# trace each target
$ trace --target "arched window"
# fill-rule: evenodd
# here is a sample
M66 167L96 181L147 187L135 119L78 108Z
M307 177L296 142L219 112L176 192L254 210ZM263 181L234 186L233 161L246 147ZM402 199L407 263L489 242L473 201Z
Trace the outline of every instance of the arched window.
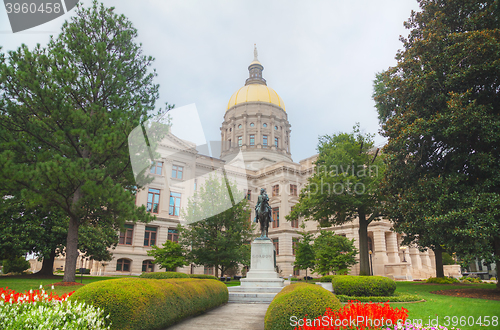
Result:
M153 272L154 270L154 265L152 260L144 260L142 264L142 272Z
M130 271L130 269L131 261L127 259L122 258L117 260L116 271L122 271L126 272Z

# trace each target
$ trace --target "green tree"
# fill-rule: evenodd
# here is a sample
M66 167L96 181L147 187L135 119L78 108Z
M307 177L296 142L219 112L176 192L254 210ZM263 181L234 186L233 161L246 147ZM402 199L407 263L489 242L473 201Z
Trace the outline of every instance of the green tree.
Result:
M379 189L380 182L385 168L382 158L378 156L378 150L373 150L372 136L360 134L359 126L355 126L353 133L341 133L330 136L326 135L321 137L318 146L319 155L315 163L315 170L312 176L308 178L307 186L300 193L299 202L286 218L292 220L303 217L307 220L318 220L321 226L340 225L358 219L359 225L360 275L370 275L367 227L372 221L380 219L383 199Z
M44 275L53 275L53 269L54 259L58 255L57 251L63 250L67 233L67 216L61 212L53 209L48 211L41 208L35 207L31 208L27 207L27 203L17 196L8 196L0 199L0 259L10 259L28 254L33 254L44 260L39 274Z
M52 275L55 257L64 254L68 227L68 217L64 212L54 209L47 211L39 207L28 208L26 203L16 196L0 199L0 259L9 259L15 256L30 254L36 255L39 259L43 259L42 268L37 273L41 275ZM78 249L84 256L96 261L109 261L113 258L111 251L118 243L117 232L111 227L94 227L89 225L80 227L78 234L79 238Z
M184 227L179 226L179 242L188 251L188 260L192 263L209 267L215 267L215 277L220 273L224 275L227 269L236 267L240 264L249 265L250 253L247 243L253 237L253 226L249 218L251 213L247 200L243 198L240 202L234 204L234 197L229 202L228 187L232 196L244 196L242 192L238 192L236 184L225 179L211 176L198 189L188 203L187 207L183 212L184 217L189 223ZM205 214L216 214L207 218ZM221 213L210 212L217 209ZM232 204L231 208L225 209Z
M500 52L500 9L497 1L447 0L419 0L421 12L414 12L405 24L410 31L409 36L402 39L404 49L396 54L397 64L377 76L374 95L383 133L389 140L383 152L387 154L388 164L384 185L388 197L387 212L398 230L404 231L409 227L412 231L412 239L421 246L433 247L439 250L441 245L461 255L476 255L491 262L493 255L500 268L500 148L500 116L500 64L498 56ZM443 276L442 269L437 267L437 276Z
M25 256L16 256L18 257L14 257L7 259L3 260L3 264L2 271L4 274L11 273L16 274L20 274L24 272L26 270L30 268L30 264L25 258Z
M306 277L308 276L307 273L308 269L314 269L315 256L313 247L311 243L313 240L313 235L304 231L298 233L303 236L296 242L295 249L295 260L293 265L301 269L306 269Z
M358 252L354 245L354 239L350 240L343 236L337 235L334 232L330 231L321 230L319 236L314 241L313 247L315 256L314 265L314 272L322 275L326 275L334 271L338 274L346 274L351 266L357 263L356 260L356 256Z
M39 45L31 51L24 45L16 51L0 55L0 88L2 96L0 104L0 178L2 187L13 192L21 192L23 198L32 204L47 207L57 207L68 216L65 275L63 281L70 282L75 280L76 261L78 254L78 233L80 226L112 227L117 230L124 221L150 221L153 217L145 211L145 207L136 207L134 201L135 183L128 152L128 134L148 118L148 111L152 111L158 95L158 85L152 84L156 73L148 71L153 59L142 55L141 48L134 41L138 32L123 15L116 14L113 8L106 8L95 1L89 9L79 6L74 17L63 25L61 35L51 39L46 49Z
M168 271L170 270L175 271L176 268L188 265L189 263L186 258L186 252L180 244L168 240L164 243L162 248L153 245L151 250L146 253L150 256L153 256L155 260L155 264L160 265L160 268L164 268Z

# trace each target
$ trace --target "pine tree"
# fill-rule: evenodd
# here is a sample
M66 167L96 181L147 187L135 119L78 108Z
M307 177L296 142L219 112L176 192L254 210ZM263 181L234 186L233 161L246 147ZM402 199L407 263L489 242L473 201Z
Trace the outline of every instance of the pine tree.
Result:
M148 118L148 111L152 111L158 96L158 85L152 83L156 73L148 71L154 58L143 56L141 47L134 42L138 32L128 19L115 13L113 8L107 8L94 1L90 9L79 6L74 17L63 25L61 34L51 40L45 49L39 45L31 51L25 44L16 51L0 55L0 89L2 96L0 104L0 177L3 193L18 192L32 204L47 207L56 207L65 212L69 220L66 244L66 260L64 281L72 283L75 279L79 227L88 225L100 227L113 227L116 231L124 221L148 221L152 219L143 207L137 208L134 202L136 189L128 152L128 134Z

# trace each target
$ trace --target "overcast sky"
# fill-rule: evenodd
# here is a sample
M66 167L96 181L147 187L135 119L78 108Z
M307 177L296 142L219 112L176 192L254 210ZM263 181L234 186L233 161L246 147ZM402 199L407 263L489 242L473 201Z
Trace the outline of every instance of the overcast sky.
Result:
M365 133L376 133L380 130L372 96L374 74L396 64L394 56L402 46L398 36L407 36L408 32L403 26L413 10L418 10L417 0L299 1L227 0L223 1L155 0L104 0L104 5L116 7L116 12L126 15L138 30L138 42L142 43L144 54L153 56L158 76L156 82L160 84L160 99L156 106L161 107L167 102L178 107L194 103L196 104L207 140L220 140L220 128L229 99L234 92L243 86L248 75L248 66L253 59L253 44L257 44L259 59L264 67L263 75L267 82L283 99L292 129L291 138L292 156L295 162L316 154L317 140L320 135L351 131L357 121ZM74 11L43 25L15 34L11 32L5 7L0 5L0 44L3 52L17 49L23 42L31 48L38 43L46 46L50 35L58 35L62 24ZM377 135L376 144L383 145L384 139ZM92 1L86 0L84 4L88 6Z

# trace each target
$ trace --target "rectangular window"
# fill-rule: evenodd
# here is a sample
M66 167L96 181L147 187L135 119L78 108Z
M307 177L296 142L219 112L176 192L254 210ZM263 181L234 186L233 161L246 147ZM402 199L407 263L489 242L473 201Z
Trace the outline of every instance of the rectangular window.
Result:
M155 213L157 214L159 211L160 190L158 189L149 188L148 192L147 209L148 212Z
M263 147L266 148L268 144L268 137L267 135L263 135Z
M247 200L249 200L250 202L251 198L251 190L249 190L251 189L247 190Z
M272 209L272 213L273 223L272 227L274 228L278 228L279 226L279 207L277 207Z
M293 276L300 276L300 271L298 267L294 267L293 270Z
M123 226L125 227L125 231L120 231L119 242L119 244L126 245L132 245L133 231L133 225L124 224L126 225Z
M117 259L116 270L117 271L129 271L130 269L130 264L131 264L130 260L126 259L119 259L118 261Z
M279 240L280 239L276 238L272 240L276 251L276 255L279 255Z
M298 238L292 238L292 251L294 256L296 253L296 249L298 242Z
M152 162L152 166L150 170L150 173L160 175L162 174L162 170L163 162Z
M197 179L194 179L194 191L198 190L197 189Z
M297 185L293 184L290 184L290 195L293 196L297 196Z
M278 139L279 138L275 137L275 147L278 147Z
M150 260L144 260L142 264L142 271L145 272L153 272L154 270L154 265L152 261Z
M204 266L204 274L207 275L213 275L214 273L214 267L212 266L210 267Z
M241 147L242 145L242 136L238 136L238 146Z
M177 230L175 229L168 229L168 233L167 240L178 243L178 237L179 235Z
M250 146L254 146L255 144L255 135L251 134L253 135L250 135L249 144Z
M144 241L144 246L152 246L156 244L156 239L157 227L154 227L146 226L145 230Z
M183 168L182 166L174 165L172 167L172 178L181 179L183 178Z
M180 193L171 192L170 195L169 211L169 215L178 216L179 216L180 211L181 195Z
M272 186L272 196L278 196L279 194L279 185L276 185Z

